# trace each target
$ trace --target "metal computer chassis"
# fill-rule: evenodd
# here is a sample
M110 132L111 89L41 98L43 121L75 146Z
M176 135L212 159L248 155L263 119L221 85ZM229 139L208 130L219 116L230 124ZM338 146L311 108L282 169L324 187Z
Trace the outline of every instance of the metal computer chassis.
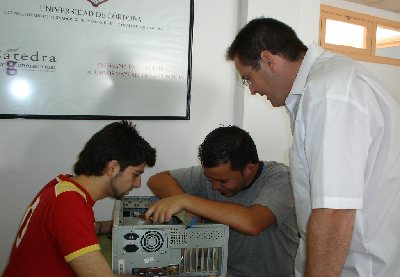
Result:
M176 220L166 224L151 224L145 221L140 217L151 203L157 200L157 197L145 196L129 196L121 200L116 200L114 210L114 223L112 237L112 268L114 273L123 274L132 274L140 276L226 276L227 264L229 229L227 225L207 223L197 224L187 228Z

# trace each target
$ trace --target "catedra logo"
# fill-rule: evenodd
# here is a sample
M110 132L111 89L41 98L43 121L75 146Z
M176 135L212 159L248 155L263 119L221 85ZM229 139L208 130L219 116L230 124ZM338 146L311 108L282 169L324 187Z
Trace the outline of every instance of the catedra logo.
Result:
M99 5L104 3L108 1L109 0L86 0L91 3L93 7L98 7Z
M13 48L2 51L0 48L0 63L2 59L4 62L3 64L5 67L6 74L10 76L16 75L18 73L18 69L34 71L55 71L56 58L55 56L47 55L39 53L39 51L28 52L23 52L18 48Z

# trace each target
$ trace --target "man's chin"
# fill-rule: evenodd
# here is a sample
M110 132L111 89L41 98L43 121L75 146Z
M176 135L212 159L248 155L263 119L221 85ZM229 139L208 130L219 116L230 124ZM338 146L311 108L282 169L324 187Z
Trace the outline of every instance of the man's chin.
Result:
M233 195L233 193L229 192L220 192L222 191L218 192L225 197L232 197Z
M126 196L130 193L129 192L127 193L118 195L114 195L114 197L113 198L117 200L121 200Z
M114 199L118 200L122 200L124 197L124 195L119 195L121 196L114 196Z

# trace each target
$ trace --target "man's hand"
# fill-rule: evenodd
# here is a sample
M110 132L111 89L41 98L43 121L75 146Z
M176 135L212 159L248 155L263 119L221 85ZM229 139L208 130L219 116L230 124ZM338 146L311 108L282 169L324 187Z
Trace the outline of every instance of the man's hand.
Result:
M184 203L186 194L180 194L164 198L158 201L153 203L148 209L145 214L145 220L150 220L156 223L162 223L170 221L172 216L177 213L184 209Z

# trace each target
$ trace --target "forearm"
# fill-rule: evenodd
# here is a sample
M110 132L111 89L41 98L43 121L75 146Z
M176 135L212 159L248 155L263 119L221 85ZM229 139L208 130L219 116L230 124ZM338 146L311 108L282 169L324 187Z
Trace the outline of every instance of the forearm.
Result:
M178 194L182 194L185 193L185 192L173 178L170 174L169 171L165 171L154 175L149 178L148 182L148 186L155 195L161 198L162 198Z
M210 200L196 196L188 195L167 171L156 174L149 178L148 185L155 195L163 199L153 204L146 212L145 217L150 220L151 219L157 222L168 222L173 215L181 211L182 209L199 216L219 223L225 224L244 234L251 235L255 235L262 231L277 220L271 210L261 205L255 205L247 207L231 203Z
M351 242L354 225L356 210L330 209L314 209L311 214L308 225L307 238L307 259L305 276L310 277L325 276L323 277L340 276Z
M113 221L111 220L107 221L96 221L95 224L95 229L96 235L110 234L112 230Z
M100 251L93 251L78 257L69 262L69 265L74 272L76 276L81 277L113 277L119 276L121 275L114 274L111 269L106 260ZM136 277L136 275L126 275L124 276Z
M227 225L241 233L249 235L256 235L267 227L275 222L275 217L270 210L260 205L256 205L249 207L242 206L237 204L211 200L199 197L188 195L184 195L183 208L184 209L192 213L216 222Z

